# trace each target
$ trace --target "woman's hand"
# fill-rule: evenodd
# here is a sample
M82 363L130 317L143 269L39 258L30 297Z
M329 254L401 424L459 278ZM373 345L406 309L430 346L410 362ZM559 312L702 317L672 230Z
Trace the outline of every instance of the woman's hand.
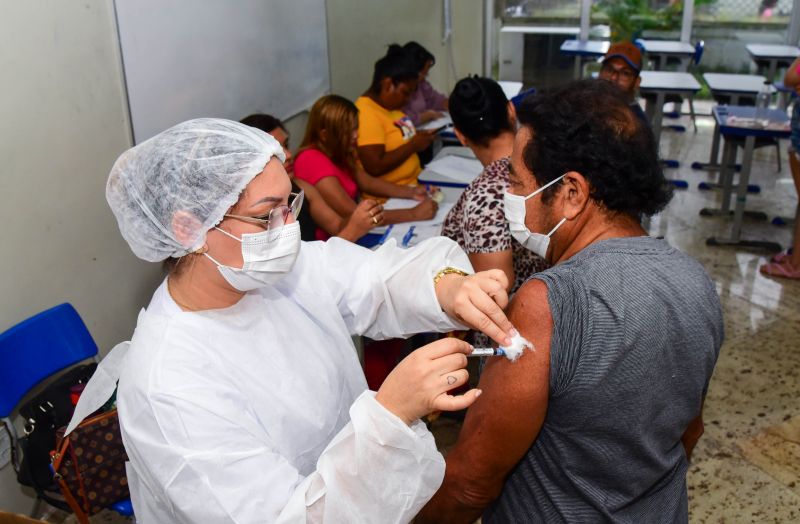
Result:
M345 221L340 231L337 236L354 241L368 233L373 228L382 225L384 221L383 206L373 200L367 199L360 202L352 213Z
M417 130L416 134L410 139L410 143L413 144L413 149L416 153L424 150L428 148L432 143L436 137L435 131L431 130Z
M443 275L435 285L436 296L443 310L450 316L469 326L486 334L501 346L511 344L514 328L502 310L508 305L508 278L502 270L494 269L467 276L449 274Z
M451 396L447 392L467 382L468 378L466 355L472 350L472 345L455 338L445 338L417 349L399 363L388 376L376 394L376 400L388 410L410 425L414 421L434 411L454 411L464 409L472 404L480 394L480 390L473 389L462 395Z
M420 221L433 219L438 209L438 205L434 200L427 198L411 209L415 221Z
M423 201L429 197L428 192L425 186L408 186L409 192L407 198L416 200Z

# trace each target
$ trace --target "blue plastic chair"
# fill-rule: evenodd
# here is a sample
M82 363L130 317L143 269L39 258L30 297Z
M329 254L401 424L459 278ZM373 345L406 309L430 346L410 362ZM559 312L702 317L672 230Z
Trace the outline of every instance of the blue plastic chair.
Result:
M65 303L40 313L12 327L0 335L0 383L4 384L0 392L0 417L6 420L19 402L30 390L44 379L81 361L95 357L98 353L98 348L85 325L72 305Z
M97 360L98 348L87 328L74 307L67 302L49 309L23 321L0 334L0 417L11 435L12 445L16 447L18 437L10 416L19 403L31 390L45 379L82 361L93 358ZM19 464L13 465L17 471Z
M533 96L536 92L536 87L531 87L519 93L510 99L513 105L514 105L515 109L519 109L519 108L522 103L528 96Z
M698 40L695 45L695 52L693 56L693 60L695 65L699 65L703 55L704 49L704 40Z

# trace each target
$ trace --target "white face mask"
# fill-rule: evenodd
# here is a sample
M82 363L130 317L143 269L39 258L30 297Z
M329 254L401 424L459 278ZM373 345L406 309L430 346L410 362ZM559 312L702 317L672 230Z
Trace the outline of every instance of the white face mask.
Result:
M519 243L539 256L545 259L549 246L550 238L555 232L567 219L563 218L550 232L546 234L531 232L527 227L525 223L526 211L526 201L538 194L559 181L567 174L565 173L530 194L526 196L515 195L507 192L504 195L504 213L512 235Z
M205 252L205 255L216 264L222 276L231 286L240 291L246 292L273 284L282 278L292 269L299 251L301 240L299 222L296 221L276 229L252 234L243 234L241 240L220 228L215 229L230 237L242 243L243 266L241 269L221 264Z

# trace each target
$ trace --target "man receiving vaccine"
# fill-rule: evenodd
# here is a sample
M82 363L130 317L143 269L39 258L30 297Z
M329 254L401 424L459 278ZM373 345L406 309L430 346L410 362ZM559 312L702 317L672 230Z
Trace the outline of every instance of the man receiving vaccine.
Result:
M505 522L688 522L686 474L691 451L703 431L702 405L723 338L721 307L714 286L701 265L663 240L650 237L640 224L642 218L658 212L668 204L671 194L660 167L652 132L628 110L626 97L609 83L585 80L527 99L517 113L521 126L515 137L505 212L512 233L519 242L551 263L553 267L533 275L518 291L508 310L509 319L535 349L523 353L516 362L491 358L478 385L484 393L469 410L457 443L448 456L444 484L415 522L473 522L480 516L485 524Z

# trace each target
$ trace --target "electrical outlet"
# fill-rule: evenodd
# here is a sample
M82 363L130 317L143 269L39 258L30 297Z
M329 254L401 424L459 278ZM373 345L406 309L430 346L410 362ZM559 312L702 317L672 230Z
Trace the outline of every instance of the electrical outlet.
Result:
M0 469L4 468L11 460L11 444L9 436L6 430L0 422Z

